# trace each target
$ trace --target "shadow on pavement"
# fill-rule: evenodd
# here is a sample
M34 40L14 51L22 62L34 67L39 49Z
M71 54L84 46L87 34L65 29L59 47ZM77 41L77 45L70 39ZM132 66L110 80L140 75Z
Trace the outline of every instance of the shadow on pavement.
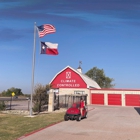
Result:
M140 116L140 108L138 107L134 107L134 108L138 113Z

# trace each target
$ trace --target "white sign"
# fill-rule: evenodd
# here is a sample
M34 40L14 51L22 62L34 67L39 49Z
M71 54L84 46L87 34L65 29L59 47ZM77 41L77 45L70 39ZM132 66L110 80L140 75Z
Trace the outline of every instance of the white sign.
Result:
M66 79L70 79L71 77L71 72L66 72Z

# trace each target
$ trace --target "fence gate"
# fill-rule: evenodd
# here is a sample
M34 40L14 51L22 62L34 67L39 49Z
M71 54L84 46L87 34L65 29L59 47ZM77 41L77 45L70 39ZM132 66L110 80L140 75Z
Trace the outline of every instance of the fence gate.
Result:
M84 97L85 103L86 105L87 103L87 95L79 95L73 94L71 95L55 95L54 100L54 110L62 108L67 108L71 107L73 103L77 103L80 102L81 97Z

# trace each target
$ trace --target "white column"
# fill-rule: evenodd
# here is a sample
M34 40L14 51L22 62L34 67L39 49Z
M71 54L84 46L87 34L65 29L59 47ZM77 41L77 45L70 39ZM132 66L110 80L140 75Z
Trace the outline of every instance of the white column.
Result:
M48 108L48 112L50 112L54 111L54 93L51 91L49 94L49 99Z
M104 93L104 105L108 105L108 93Z
M123 93L125 92L121 93L122 102L122 106L125 106L125 93Z

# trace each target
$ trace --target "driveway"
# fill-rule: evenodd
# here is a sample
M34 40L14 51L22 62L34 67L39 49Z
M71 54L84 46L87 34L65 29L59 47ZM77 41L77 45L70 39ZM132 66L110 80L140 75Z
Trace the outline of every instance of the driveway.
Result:
M84 119L79 122L75 121L64 121L55 125L51 126L40 131L27 136L24 136L18 139L19 140L70 140L140 140L140 108L128 107L124 107L104 106L89 106L90 109L94 108L95 109L89 111L87 119Z

